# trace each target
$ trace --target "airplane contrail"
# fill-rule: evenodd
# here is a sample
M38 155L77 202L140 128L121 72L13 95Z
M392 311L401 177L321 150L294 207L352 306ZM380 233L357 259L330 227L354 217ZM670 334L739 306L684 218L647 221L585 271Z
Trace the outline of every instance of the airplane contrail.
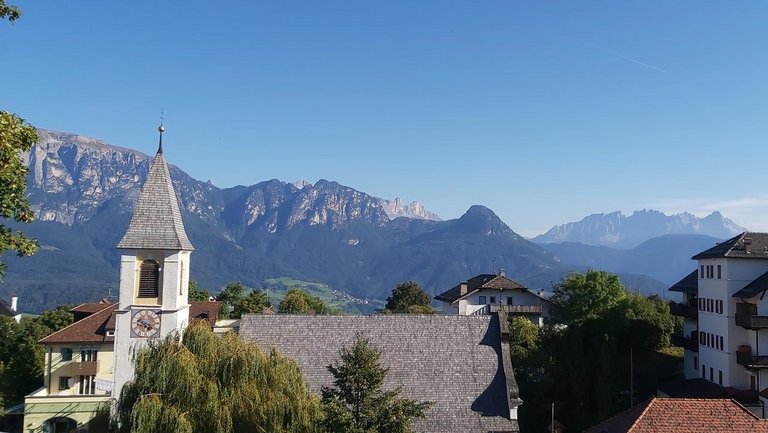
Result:
M667 71L657 67L641 61L612 51L611 50L603 49L603 51L618 57L637 64L651 69L663 73L668 73Z

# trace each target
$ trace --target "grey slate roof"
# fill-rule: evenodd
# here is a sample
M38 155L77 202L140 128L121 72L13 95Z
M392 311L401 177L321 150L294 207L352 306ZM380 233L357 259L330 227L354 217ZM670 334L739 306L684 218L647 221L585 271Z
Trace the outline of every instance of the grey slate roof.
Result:
M738 235L692 257L693 260L712 258L753 258L768 259L768 233L750 232L745 232Z
M668 291L698 294L698 270L695 270L669 288Z
M126 233L116 247L120 249L160 249L193 251L194 248L188 238L183 225L177 197L173 187L168 167L160 148L152 163L140 196L134 209L134 213Z
M467 293L462 296L460 292L461 288L461 283L446 291L434 297L435 299L443 301L453 302L469 295L478 290L485 289L512 290L519 290L526 291L545 300L549 300L540 296L534 291L530 290L520 283L509 278L502 274L481 274L466 280L467 288Z
M751 298L763 293L764 291L768 290L768 271L757 278L735 293L732 297L746 299Z
M518 391L506 346L502 341L502 332L506 332L506 316L500 321L499 316L419 315L321 316L298 315L245 315L241 320L240 333L246 340L255 342L263 348L274 347L287 356L296 360L312 390L319 393L322 386L332 386L333 378L326 366L338 361L340 348L353 345L355 334L359 332L381 351L381 364L390 369L384 385L386 390L402 385L402 396L434 403L426 418L414 421L414 432L519 432L517 421L509 420L509 400L518 398Z

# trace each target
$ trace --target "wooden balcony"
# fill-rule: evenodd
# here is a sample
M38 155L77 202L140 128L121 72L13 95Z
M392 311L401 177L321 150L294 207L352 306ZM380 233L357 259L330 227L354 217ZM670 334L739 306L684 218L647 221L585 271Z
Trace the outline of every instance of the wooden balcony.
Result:
M738 364L750 369L759 369L768 368L768 356L764 356L756 355L752 354L752 350L751 346L739 346L739 347L736 353L736 360Z
M768 316L763 316L757 315L757 305L748 303L736 303L737 308L735 316L735 321L736 325L751 330L768 328Z
M681 347L687 350L690 350L695 352L699 352L698 331L692 331L690 336L685 336L681 334L671 334L671 344L675 346Z
M698 317L698 310L697 299L695 298L689 303L682 303L670 302L670 313L673 315L696 320Z
M87 376L91 376L96 375L99 370L99 360L95 361L70 362L64 366L60 369L62 375L75 377L80 375Z

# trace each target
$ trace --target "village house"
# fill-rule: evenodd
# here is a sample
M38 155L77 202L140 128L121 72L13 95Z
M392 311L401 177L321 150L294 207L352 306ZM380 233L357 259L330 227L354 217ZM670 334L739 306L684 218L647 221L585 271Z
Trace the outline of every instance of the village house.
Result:
M508 278L502 270L497 274L481 274L471 278L438 295L434 299L439 301L445 314L472 315L483 315L504 311L510 315L518 315L527 317L535 324L542 326L545 318L549 316L551 302L540 292L532 291L520 283Z
M734 398L762 418L766 418L768 397L768 335L768 299L764 296L768 290L768 233L745 232L696 255L697 269L668 290L682 293L684 302L671 305L671 312L685 318L684 332L674 337L673 342L684 348L685 380L661 385L660 395L675 397L726 396Z

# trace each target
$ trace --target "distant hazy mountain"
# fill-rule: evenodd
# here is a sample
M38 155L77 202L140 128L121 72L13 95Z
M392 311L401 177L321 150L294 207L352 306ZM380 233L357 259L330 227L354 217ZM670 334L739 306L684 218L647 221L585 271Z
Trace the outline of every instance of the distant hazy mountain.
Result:
M554 227L545 233L532 239L537 243L575 242L587 245L606 246L618 248L632 248L650 239L667 234L697 234L709 236L720 239L726 239L747 230L726 218L719 212L714 212L703 218L699 218L687 212L678 214L670 215L654 210L640 210L627 217L618 211L607 214L593 214L577 222L572 222Z
M662 236L651 239L631 249L618 249L602 246L594 246L573 242L554 243L540 244L543 248L556 256L562 263L577 266L607 270L616 273L625 273L644 274L669 285L673 284L696 268L696 263L690 258L700 252L710 248L722 240L710 236L700 235L675 234Z
M426 209L421 203L414 201L409 204L404 204L398 197L393 200L379 199L385 211L391 220L400 217L412 218L436 221L441 221L441 218L436 214Z
M272 278L287 277L327 284L359 298L384 299L398 281L417 280L431 293L443 291L472 276L505 268L510 276L535 289L548 289L567 273L584 267L565 265L546 250L516 234L488 208L473 205L460 219L442 221L419 205L389 202L331 181L288 183L276 180L224 189L193 179L177 167L170 167L187 232L196 249L192 256L191 275L202 287L216 290L228 282L238 280L251 287L265 287ZM38 310L60 304L97 299L117 290L119 257L116 245L128 226L132 208L148 171L150 157L134 150L116 147L89 137L51 131L40 131L40 142L24 158L30 169L28 192L39 219L22 229L40 241L41 251L32 257L3 256L8 266L6 276L0 287L0 298L18 293L23 310ZM623 281L650 292L664 291L666 285L644 275L622 275ZM184 146L166 146L166 157L173 162L174 150Z

